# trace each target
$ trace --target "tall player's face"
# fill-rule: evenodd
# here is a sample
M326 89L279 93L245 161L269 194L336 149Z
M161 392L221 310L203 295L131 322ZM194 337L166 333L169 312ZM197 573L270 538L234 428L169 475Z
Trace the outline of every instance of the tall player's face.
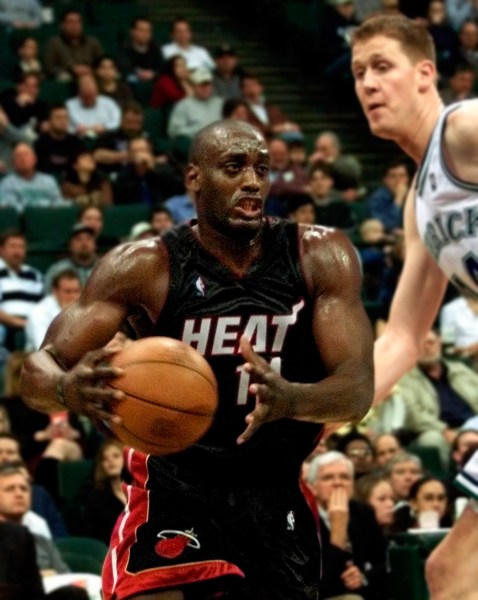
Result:
M433 67L423 69L423 65L432 65L427 60L414 64L404 51L398 41L381 35L378 35L368 40L354 44L352 56L352 69L355 81L355 90L373 134L385 139L399 140L407 129L413 126L413 119L423 101L421 94L424 84L433 83ZM431 77L430 82L422 80Z
M198 217L205 219L212 228L239 241L247 241L254 238L263 225L263 216L264 202L269 190L269 157L267 147L261 135L255 132L227 129L215 134L214 142L209 145L208 157L200 166L196 190Z

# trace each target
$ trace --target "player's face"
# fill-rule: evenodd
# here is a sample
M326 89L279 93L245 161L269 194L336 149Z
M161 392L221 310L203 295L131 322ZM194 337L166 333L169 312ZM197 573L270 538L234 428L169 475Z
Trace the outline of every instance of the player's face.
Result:
M355 80L355 90L373 134L386 139L400 140L404 133L404 129L410 126L413 115L418 112L421 98L420 87L426 74L421 67L425 60L415 65L405 53L398 41L379 35L368 40L356 43L353 48L352 59L352 69Z
M196 195L198 218L206 222L215 230L240 241L246 241L254 238L263 224L263 207L269 188L269 157L266 145L261 135L252 131L246 132L232 128L219 132L208 146L208 154L198 167L192 165L189 169L189 182Z
M371 493L369 500L369 504L373 507L377 521L382 526L390 525L393 521L394 513L393 515L394 501L393 490L388 482L384 480L377 483Z
M414 511L414 512L418 514L425 511L436 511L441 519L444 516L447 504L447 495L444 485L439 481L434 481L430 481L421 486L416 499L409 501Z

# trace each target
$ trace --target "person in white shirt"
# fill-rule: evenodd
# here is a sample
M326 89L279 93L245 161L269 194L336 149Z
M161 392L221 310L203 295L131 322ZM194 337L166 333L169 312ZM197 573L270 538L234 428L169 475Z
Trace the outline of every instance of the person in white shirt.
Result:
M51 294L48 295L33 307L27 320L25 331L26 340L25 347L25 351L35 351L39 349L49 326L56 316L65 308L74 302L79 298L81 290L81 284L77 273L72 269L65 269L53 277Z
M455 355L471 359L475 362L475 369L478 356L478 300L466 297L459 297L443 306L440 315L440 331L443 342L451 345L450 351Z
M117 103L112 99L98 93L97 83L92 75L87 74L82 76L78 79L78 95L66 101L66 107L68 111L70 123L70 132L83 137L87 136L91 137L95 137L104 132L113 130L119 128L121 120L121 110Z
M173 21L170 31L172 42L162 46L162 51L165 61L175 55L181 55L185 60L190 71L200 68L205 68L212 72L215 67L215 63L207 49L196 45L192 44L192 33L190 24L185 18L178 18Z

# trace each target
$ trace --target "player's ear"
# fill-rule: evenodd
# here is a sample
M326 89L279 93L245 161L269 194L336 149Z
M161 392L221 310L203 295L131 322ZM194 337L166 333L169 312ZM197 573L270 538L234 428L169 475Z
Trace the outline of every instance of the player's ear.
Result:
M200 187L200 169L197 164L190 163L187 168L186 173L186 187L192 191L197 192Z
M432 61L428 60L424 60L417 64L418 82L418 88L420 93L424 93L432 86L436 86L437 76L437 71L435 66Z

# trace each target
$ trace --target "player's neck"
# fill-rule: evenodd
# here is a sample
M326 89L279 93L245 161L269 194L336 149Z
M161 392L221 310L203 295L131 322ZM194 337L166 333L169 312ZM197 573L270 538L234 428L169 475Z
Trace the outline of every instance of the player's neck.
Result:
M397 137L396 142L406 154L412 158L418 164L421 162L424 156L433 131L443 109L443 105L437 93L436 97L432 98L429 103L424 103L420 113L414 120L410 119L409 125L401 136Z

